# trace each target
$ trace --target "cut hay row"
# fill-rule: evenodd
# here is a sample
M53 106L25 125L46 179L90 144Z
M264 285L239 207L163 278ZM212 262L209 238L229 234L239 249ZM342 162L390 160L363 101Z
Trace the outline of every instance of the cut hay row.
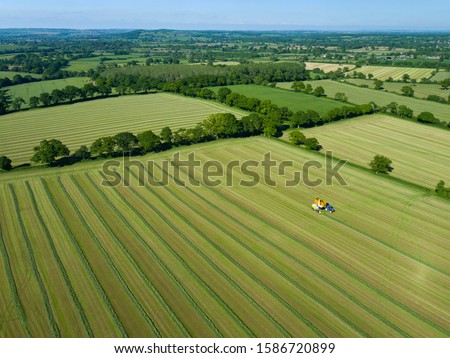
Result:
M184 239L186 243L190 245L194 251L200 255L206 261L223 277L234 286L235 289L239 292L266 317L286 336L291 336L286 329L259 304L251 297L226 273L216 264L211 260L209 256L205 255L203 251L190 240L180 231L174 228L180 236ZM203 230L198 230L198 228L201 224L194 225L191 221L187 220L184 215L179 214L180 209L178 206L178 210L174 210L172 206L167 203L164 198L159 195L155 192L153 193L159 201L175 215L207 242L226 258L233 263L234 260L228 255L219 247L213 243L211 241L204 233L206 227L202 226ZM161 212L154 206L150 203L150 199L148 200L142 195L135 192L136 195L160 217L164 220L167 220ZM259 283L258 280L250 276L253 280ZM233 264L239 268L239 265Z
M386 106L392 102L409 107L413 110L415 116L418 116L422 112L432 112L438 120L449 122L450 120L450 114L449 105L420 99L403 96L397 94L380 91L367 88L363 88L331 80L321 80L319 81L308 81L304 83L310 83L313 87L322 86L324 89L327 96L333 98L337 92L343 93L347 96L350 103L358 104L363 104L373 102L380 106ZM276 84L281 88L290 89L292 83L287 82Z
M292 254L286 249L281 246L282 242L278 243L268 239L263 233L267 234L267 227L262 223L254 228L250 227L249 223L252 219L248 212L228 201L216 191L209 187L208 193L213 195L201 195L187 186L184 190L188 190L195 198L200 200L199 207L206 204L210 209L218 212L218 216L226 217L235 224L229 228L237 225L240 233L248 231L250 235L247 242L255 241L261 251L261 242L268 246L265 251L272 260L274 255L274 250L290 260L290 264L283 267L286 270L290 268L294 271L292 275L301 271L303 278L312 275L307 287L323 290L324 285L327 289L330 303L326 303L314 295L314 293L308 292L313 299L325 306L337 316L364 336L366 333L344 317L344 313L349 314L354 319L361 316L365 316L368 330L379 323L371 320L366 313L368 312L404 337L408 335L383 317L353 297L347 292ZM350 302L334 309L334 302L330 302L332 297L336 298L336 295L341 295L347 298ZM289 282L299 289L304 290L297 282L292 280L291 277L282 274ZM340 313L338 310L347 310L348 304L354 304L358 306L349 312ZM273 237L280 237L279 230ZM230 215L231 212L239 213L239 215ZM257 230L264 225L264 231ZM239 219L246 216L245 222ZM189 200L194 203L192 196ZM160 172L164 170L159 167ZM324 296L323 291L320 296ZM224 210L225 206L228 210Z
M411 79L415 79L419 81L423 78L429 78L434 70L430 68L420 68L400 67L378 66L365 66L348 72L349 75L355 71L360 72L366 75L372 74L376 79L385 80L390 77L394 80L401 80L404 74L408 74Z
M136 254L143 251L132 242L136 240L125 240L133 234L142 242L142 238L138 234L123 217L111 201L97 186L89 175L85 172L86 182L78 178L77 184L80 186L80 190L89 191L89 198L98 205L99 210L103 209L101 215L105 215L104 221L107 214L115 216L107 218L111 226L110 230L114 229L118 233L122 235L123 244L116 236L116 234L110 234L125 253L135 269L144 282L146 287L150 290L155 298L155 303L151 298L147 296L145 301L148 302L149 311L154 311L154 315L155 319L164 329L165 336L177 336L177 334L184 336L191 336L189 331L167 302L154 284L151 282L150 277L154 270L146 273L144 271L148 265L144 265L145 256ZM132 255L130 251L143 260L140 264ZM161 308L167 313L167 317L161 314ZM113 227L112 223L117 223Z
M28 181L26 181L25 184L28 194L30 198L33 210L38 219L40 226L45 234L49 246L57 266L57 270L62 276L72 301L81 319L85 334L89 337L93 337L94 335L85 311L76 292L65 267L55 245L55 241L50 232L46 224L38 207L35 194ZM75 325L76 324L71 324L71 334ZM68 312L64 310L64 315L68 315ZM82 335L82 333L78 333L78 335Z
M70 150L76 150L82 145L90 146L95 139L125 131L136 133L149 129L159 132L164 126L169 126L173 129L192 127L207 118L210 114L220 112L231 112L240 118L244 112L226 107L213 102L166 94L149 94L151 95L127 96L86 102L14 113L3 116L0 122L0 153L9 157L16 165L28 162L33 154L33 148L44 139L58 139L68 146Z
M59 219L65 227L67 234L71 240L89 276L92 283L93 283L113 321L118 334L123 337L128 337L124 327L120 321L111 303L111 301L101 284L88 260L84 251L78 242L75 236L78 234L77 230L72 231L74 226L70 225L70 221L66 220L63 214L64 210L55 203L61 203L61 200L55 200L55 197L56 193L51 191L47 182L43 179L41 179L42 186L43 186L47 196L51 201L53 208L56 212ZM104 316L100 319L105 320ZM62 197L64 196L58 195L57 197Z
M319 321L315 326L310 320L317 319L311 312L308 312L309 319L300 313L293 307L287 302L273 289L269 286L274 286L274 281L278 282L279 278L274 278L273 272L276 272L282 279L288 282L300 292L304 295L300 300L304 304L310 302L315 302L324 307L335 315L347 325L353 328L345 333L351 335L360 334L367 337L367 334L354 325L344 317L306 289L293 280L287 275L270 262L272 261L264 257L248 245L243 240L251 240L251 237L247 237L244 231L240 230L236 235L226 228L231 226L235 222L232 218L229 226L223 217L220 225L202 213L195 209L197 205L190 198L189 203L179 195L170 190L167 191L177 200L184 205L191 208L197 215L222 232L239 245L239 250L247 252L255 258L246 258L243 263L238 262L238 258L244 255L235 255L236 259L232 256L224 251L228 245L222 244L223 248L210 240L203 232L198 230L199 235L203 236L205 240L209 241L212 245L242 271L252 278L261 285L277 299L285 304L292 314L301 320L319 335L324 335L317 327L321 326L326 327L324 323ZM250 269L243 266L258 267L257 274L252 273ZM265 274L263 273L265 264L272 270ZM334 319L327 315L326 323L330 324ZM284 297L292 297L296 294L285 292ZM271 277L270 283L264 282L267 277ZM340 327L343 333L347 330L347 327ZM256 258L261 262L256 261L254 264L249 263ZM199 227L205 227L205 225L195 225L194 228ZM339 320L335 320L334 324L339 325ZM190 219L182 217L189 223ZM208 210L208 214L215 212ZM238 235L244 238L239 240ZM221 211L217 216L223 215Z
M119 250L115 250L115 247L110 250L117 257L114 262L107 250L103 245L110 245L111 238L114 238L112 231L108 227L84 192L80 188L72 176L68 176L71 182L67 181L63 182L60 176L57 180L76 210L78 214L89 229L92 239L105 261L112 270L120 283L121 286L137 311L136 317L133 317L133 311L128 307L126 311L133 323L139 330L139 332L145 332L145 336L158 337L162 336L155 324L142 305L143 298L138 299L132 290L124 277L127 271L123 269L120 264L123 260L122 255L119 256ZM141 282L133 282L133 286L138 287ZM130 329L126 331L133 335L137 334ZM151 331L142 330L142 327L149 327ZM107 242L102 243L102 238L108 238ZM145 324L140 322L141 319L145 321ZM125 305L125 301L122 301L122 305ZM74 188L70 187L73 183ZM135 271L132 276L135 276Z
M325 150L331 150L336 157L347 160L369 168L369 163L376 154L385 155L393 161L393 171L390 175L431 188L435 187L439 180L450 181L450 153L447 148L450 141L450 131L444 130L394 118L389 116L379 114L372 116L362 117L355 120L344 121L321 127L302 130L307 136L316 137ZM287 139L287 134L283 137Z

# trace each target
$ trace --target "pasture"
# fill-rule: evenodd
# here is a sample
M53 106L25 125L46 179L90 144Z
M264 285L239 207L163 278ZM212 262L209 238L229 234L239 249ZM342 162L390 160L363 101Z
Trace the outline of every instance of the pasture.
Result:
M352 70L357 66L350 64L343 64L325 63L309 62L305 62L306 68L307 70L311 70L318 69L322 70L326 73L334 71L336 71L339 69L344 70L344 68L348 68L348 70Z
M393 161L394 170L390 175L433 189L440 179L450 183L450 153L449 149L450 137L450 131L445 130L387 116L378 114L334 123L324 126L301 130L308 137L316 137L325 150L331 150L335 156L363 166L369 168L369 163L376 154L383 154ZM287 139L289 133L285 133L284 138Z
M23 77L29 75L35 78L40 78L43 76L40 74L29 73L23 72L5 71L0 71L0 78L9 78L11 81L15 75L20 75Z
M359 104L368 103L372 101L381 107L393 102L403 105L405 105L413 110L416 116L422 112L428 111L434 114L439 120L449 122L450 120L450 105L403 96L397 94L380 91L367 88L363 88L331 80L321 80L319 81L307 81L304 83L310 83L314 88L320 85L324 88L325 92L328 97L333 98L337 92L343 93L347 96L350 103ZM290 89L292 83L288 82L276 84L281 88Z
M54 107L29 110L5 115L0 122L0 153L9 157L15 165L29 162L33 153L32 149L44 139L58 139L68 146L70 150L76 150L82 145L91 145L93 141L99 137L113 135L125 131L130 131L135 133L150 129L157 131L168 125L173 129L192 127L205 119L211 114L221 112L230 112L235 114L240 118L244 112L211 102L167 94L151 94L149 95L123 96L116 98L104 99Z
M441 97L447 100L450 91L441 89L441 86L436 84L417 84L413 86L409 83L384 82L383 87L386 91L393 92L402 95L401 89L405 86L409 86L413 88L414 92L414 97L418 98L423 99L431 95L436 95ZM366 85L373 89L374 87L374 80L354 79L346 79L346 81L352 84L358 85Z
M302 93L298 93L265 86L253 85L232 85L226 87L237 93L244 95L250 98L253 97L263 100L269 100L273 103L281 107L285 106L294 112L297 111L315 110L321 114L324 114L330 110L336 108L343 106L342 102L340 102L322 97L318 97ZM211 90L218 91L218 87L210 87Z
M444 71L442 70L438 72L430 79L433 81L442 81L446 79L450 78L450 72L448 71Z
M339 172L349 185L285 187L276 167L270 171L277 188L263 184L250 188L238 185L239 180L252 179L235 168L232 173L233 187L188 184L185 188L172 182L164 187L150 187L145 177L148 172L135 166L128 170L125 184L114 187L100 184L106 176L100 172L102 163L92 162L56 170L37 169L21 177L21 172L0 175L0 265L6 269L0 271L0 337L361 337L446 337L450 335L449 302L450 296L447 235L450 229L448 218L450 203L413 188L355 168L345 167ZM209 143L182 149L181 158L193 151L202 162L212 159L225 163L231 160L263 160L264 153L271 152L274 161L293 160L297 168L310 159L325 164L324 157L274 140L254 138ZM310 204L318 195L332 202L337 211L332 215L319 215L311 211ZM155 161L153 176L160 179L164 158L172 157L176 150L144 157ZM312 169L310 179L326 178L322 170ZM286 177L292 178L294 168L287 168ZM262 167L256 171L262 177Z
M5 88L9 90L12 97L22 97L27 103L24 107L28 107L29 98L33 96L39 97L40 94L44 92L51 93L55 89L61 89L69 85L72 85L77 87L81 87L90 81L90 79L86 77L75 77L73 78L69 78L63 79L42 81L29 83L7 87Z
M401 80L404 74L408 74L411 79L415 79L419 81L423 78L430 78L434 69L422 68L399 67L379 66L364 66L348 72L349 76L354 72L352 71L360 72L366 75L372 74L375 79L384 80L388 79L390 76L394 80Z

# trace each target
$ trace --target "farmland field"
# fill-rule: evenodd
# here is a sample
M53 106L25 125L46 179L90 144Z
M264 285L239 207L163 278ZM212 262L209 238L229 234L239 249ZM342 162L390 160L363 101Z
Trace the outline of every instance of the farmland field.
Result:
M0 154L9 156L15 165L29 162L33 153L32 149L44 139L59 139L72 150L76 150L81 145L90 145L96 139L103 136L114 135L123 131L138 132L151 129L158 131L167 125L174 129L192 127L205 119L212 113L225 112L234 113L240 118L244 112L210 102L166 94L152 94L148 95L128 96L86 102L14 113L3 116L0 122Z
M402 95L401 89L405 86L411 86L414 91L414 97L418 98L423 99L431 95L436 95L441 97L447 100L450 91L441 89L441 86L436 84L417 84L413 86L408 83L384 82L383 85L384 89L390 92L395 92ZM374 80L354 79L346 79L347 82L357 85L366 85L370 88L374 88Z
M351 70L356 67L354 66L356 65L348 64L342 64L326 63L306 62L305 61L306 69L308 70L312 70L317 68L324 71L326 73L340 69L342 69L342 70L346 67L350 70Z
M129 55L106 55L94 57L84 58L79 59L70 61L69 66L64 69L71 71L87 71L90 69L96 69L100 64L100 58L108 58L104 62L104 64L125 64L133 60L135 60L142 64L145 63L145 58L138 54L133 54Z
M0 270L0 314L2 321L0 337L67 337L361 337L448 337L450 333L449 306L449 247L445 238L450 229L448 218L450 203L421 191L355 168L345 167L339 172L349 185L284 187L284 179L272 169L272 178L278 185L277 189L264 184L251 188L237 185L240 179L251 179L234 168L232 187L188 184L185 188L172 182L164 187L146 185L145 172L135 167L127 172L126 186L102 185L101 163L91 162L57 170L34 169L21 178L22 172L0 175L0 263L5 269ZM324 157L280 142L262 138L208 143L184 149L181 157L194 150L198 160L262 160L264 153L271 152L274 160L294 160L297 167L312 158L325 166ZM337 210L334 215L319 215L311 211L310 204L317 195L331 201ZM153 176L160 178L163 158L172 157L175 151L150 155L155 162ZM313 169L311 179L326 177L320 169ZM292 168L288 168L285 175L292 177Z
M23 77L29 75L35 78L40 78L43 76L39 74L21 72L5 71L0 71L0 78L8 78L12 80L15 75L20 75Z
M337 92L345 93L350 103L359 104L367 103L372 101L381 107L393 102L404 105L414 110L414 116L426 111L433 113L436 118L446 122L450 121L450 107L446 104L445 104L397 95L397 94L374 90L367 88L363 88L330 80L322 80L320 81L307 81L304 83L311 83L312 87L322 86L325 90L326 95L333 99ZM292 83L278 83L277 86L287 89L290 89Z
M72 78L53 80L35 82L17 85L9 87L5 87L11 92L12 97L22 97L28 102L30 97L35 96L39 97L40 93L46 92L51 93L52 90L57 89L61 89L69 85L80 87L89 82L89 78L85 77L76 77Z
M234 92L250 97L254 97L263 100L269 100L273 103L281 107L285 106L294 112L297 111L315 110L321 114L324 114L332 109L341 107L343 106L342 102L337 101L325 98L321 98L310 95L281 90L276 88L256 85L234 85L230 86L226 86ZM211 87L212 90L217 91L218 87Z
M442 81L446 79L450 78L450 72L448 71L440 71L432 77L431 80L436 81Z
M390 175L430 188L434 188L440 179L450 183L450 153L449 149L450 137L450 131L426 126L421 124L399 119L384 115L372 115L361 118L334 123L326 126L302 130L307 137L316 137L325 150L331 150L336 157L367 167L374 155L379 154L385 155L393 161L394 170Z
M433 69L421 68L398 67L380 66L364 66L361 68L355 69L354 71L360 72L366 75L372 74L376 79L385 80L391 77L395 80L403 79L402 78L404 74L408 74L411 79L415 79L419 81L423 78L428 78L432 75ZM353 71L348 72L350 75Z

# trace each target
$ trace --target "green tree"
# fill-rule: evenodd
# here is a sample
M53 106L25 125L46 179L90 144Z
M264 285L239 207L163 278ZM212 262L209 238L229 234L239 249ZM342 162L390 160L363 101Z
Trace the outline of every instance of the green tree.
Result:
M127 152L131 150L138 144L138 140L136 136L129 132L124 132L117 134L114 138L117 146L119 150L123 152Z
M98 91L97 87L92 83L86 83L82 88L83 92L87 95L86 96L93 98Z
M346 93L338 92L335 95L335 100L341 101L343 102L347 102L348 100L348 99L345 94Z
M164 127L161 131L160 136L162 141L165 143L171 144L173 139L173 134L171 129L169 128L171 127Z
M50 105L52 101L52 99L50 94L46 92L40 93L39 100L42 104L42 105L46 107Z
M311 85L311 84L308 83L306 86L304 91L309 94L310 93L314 90L313 89Z
M433 124L439 124L440 122L432 113L428 112L422 112L418 115L417 120L422 123Z
M402 77L403 82L407 83L407 82L411 81L409 80L411 79L409 74L404 74Z
M305 90L305 86L304 82L293 82L291 86L291 89L296 92L300 92Z
M399 105L397 109L397 115L402 118L413 118L413 110L408 107L404 105Z
M29 98L29 104L31 108L37 108L39 106L40 100L38 97L34 96L33 96Z
M405 87L402 87L401 91L403 95L409 97L413 97L414 95L414 91L412 87L408 86L403 86Z
M114 154L116 145L116 142L114 137L109 136L107 137L103 137L98 139L94 141L90 148L90 150L91 154L95 155L104 156L110 156Z
M51 98L54 104L58 104L65 101L66 97L65 93L62 90L58 89L54 89L51 93Z
M160 137L152 132L153 131L149 130L138 134L137 137L139 144L141 148L144 152L149 152L158 148L160 147L161 141Z
M21 108L26 102L25 101L22 97L15 97L12 101L12 105L11 103L12 108L16 111L19 111Z
M8 111L11 104L11 97L8 92L9 91L0 89L0 115L2 115L6 113Z
M74 156L75 157L81 160L85 160L90 158L91 156L91 154L87 146L82 145L79 149L75 151Z
M377 79L377 80L374 81L374 89L379 90L383 89L383 81Z
M313 94L318 97L325 96L325 91L323 87L321 86L319 86L314 89Z
M57 157L69 156L70 152L69 150L61 141L54 139L50 140L45 140L41 141L40 145L34 148L34 154L31 160L32 162L43 163L48 163L50 164L54 162Z
M219 138L227 138L234 137L238 136L241 132L241 124L232 113L219 113L211 115L202 123L206 132L214 137Z
M378 173L382 173L386 174L390 173L393 169L391 165L392 161L388 158L382 155L375 155L373 159L369 164L369 165L374 172Z
M291 131L289 134L289 141L294 144L297 145L301 145L305 143L306 137L301 131Z
M4 156L0 156L0 169L9 171L10 170L12 169L12 162L8 157Z
M317 139L313 137L311 138L306 138L304 142L305 147L311 150L319 151L322 147L319 143Z
M217 100L222 103L224 103L228 95L232 93L232 92L229 88L225 87L218 89L217 98Z
M75 98L79 96L80 92L80 89L72 85L68 85L62 90L65 96L69 102L72 102Z

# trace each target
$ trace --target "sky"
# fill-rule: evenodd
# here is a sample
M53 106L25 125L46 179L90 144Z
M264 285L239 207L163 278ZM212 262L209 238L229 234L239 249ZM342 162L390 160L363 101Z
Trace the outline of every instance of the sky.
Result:
M430 30L450 30L450 0L373 0L369 1L359 0L187 0L78 0L74 1L54 0L33 0L3 1L0 7L0 28L62 28L85 29L155 29L168 28L172 29L251 30L407 30L417 31Z

